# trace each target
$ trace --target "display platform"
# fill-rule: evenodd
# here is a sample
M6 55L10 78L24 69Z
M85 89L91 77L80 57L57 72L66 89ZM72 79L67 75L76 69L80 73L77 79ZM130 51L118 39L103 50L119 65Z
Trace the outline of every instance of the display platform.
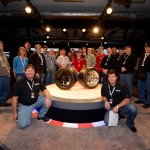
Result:
M84 123L100 121L104 119L104 116L106 111L104 108L104 104L102 100L101 99L101 84L99 84L96 88L92 89L89 89L85 88L78 83L80 82L76 82L76 83L71 89L67 90L63 90L59 88L54 84L48 85L47 88L53 98L52 106L51 107L46 115L52 119L59 121L65 122L76 123Z

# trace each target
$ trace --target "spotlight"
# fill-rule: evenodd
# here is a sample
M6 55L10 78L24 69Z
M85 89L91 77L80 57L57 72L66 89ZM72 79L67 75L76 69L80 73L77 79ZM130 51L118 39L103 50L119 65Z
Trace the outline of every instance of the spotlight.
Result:
M48 32L50 32L50 27L48 26L44 29Z
M43 42L46 43L46 41Z
M102 40L104 40L104 37L101 37Z
M65 28L63 28L63 32L66 32L68 30Z
M25 8L26 13L30 14L32 11L32 6L29 4L27 4Z
M107 42L104 42L104 44L107 44Z
M87 31L86 30L84 27L82 30L83 33Z
M99 28L98 27L94 27L93 30L94 33L98 33L99 32Z
M51 37L47 36L45 37L48 39Z
M106 9L106 13L109 15L112 14L113 8L112 10L112 6L110 6Z

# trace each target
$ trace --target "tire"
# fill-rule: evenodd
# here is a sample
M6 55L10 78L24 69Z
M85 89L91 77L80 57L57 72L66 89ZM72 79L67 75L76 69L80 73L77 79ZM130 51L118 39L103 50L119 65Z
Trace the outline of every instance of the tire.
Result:
M80 84L84 87L91 89L95 88L99 83L100 77L99 78L99 73L97 69L89 67L85 68L83 68L80 72L78 78Z
M74 86L74 85L76 82L75 74L74 73L72 69L70 68L63 67L63 68L58 69L55 73L54 80L56 85L61 89L65 90L69 89Z

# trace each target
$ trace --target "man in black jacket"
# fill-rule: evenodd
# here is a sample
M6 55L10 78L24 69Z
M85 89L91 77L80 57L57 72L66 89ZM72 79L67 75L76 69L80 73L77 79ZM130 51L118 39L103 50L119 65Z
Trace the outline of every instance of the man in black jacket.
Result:
M143 79L139 78L138 81L138 98L140 99L134 102L138 104L144 103L143 108L149 108L150 106L150 42L146 42L148 43L145 43L145 52L141 57L139 63L138 71L140 71L146 74L147 78L145 79ZM147 88L147 92L146 90ZM145 96L146 94L146 98Z
M35 46L36 52L31 55L30 59L29 64L32 64L35 68L35 73L37 74L35 74L37 78L39 78L43 83L45 74L47 74L46 64L44 55L45 54L41 53L41 48L43 47L39 44L36 44Z
M129 89L131 96L132 94L132 90L133 80L133 76L134 68L136 64L137 60L135 55L131 53L132 49L130 46L126 46L125 49L125 54L121 56L120 61L119 59L120 66L119 70L120 74L120 81L125 83Z
M107 82L108 81L107 78L107 73L108 71L113 69L116 70L117 68L117 58L112 54L112 50L109 46L107 49L107 56L106 56L102 59L101 66L103 70L103 83Z

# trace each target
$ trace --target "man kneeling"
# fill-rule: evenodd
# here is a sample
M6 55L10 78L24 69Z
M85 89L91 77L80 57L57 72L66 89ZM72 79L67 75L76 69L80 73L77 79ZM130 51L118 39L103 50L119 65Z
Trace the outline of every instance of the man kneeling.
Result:
M126 86L117 81L118 76L116 71L115 70L111 70L107 72L108 76L108 83L103 84L101 90L101 94L102 98L104 101L105 109L110 110L111 108L113 112L116 113L118 112L121 115L127 115L127 119L126 121L127 125L130 129L133 132L137 132L137 130L134 125L134 120L137 114L137 109L134 105L129 102L131 101L130 98L131 98L129 90Z
M18 127L23 129L30 125L32 117L32 112L34 108L38 108L41 107L41 108L38 114L38 119L41 119L46 122L50 119L46 117L44 117L48 110L51 105L52 99L49 92L46 88L44 84L39 79L34 77L35 75L35 69L33 65L29 65L25 67L25 78L22 79L15 83L13 91L13 97L12 101L13 115L14 120L18 120ZM41 90L44 94L46 96L39 96L39 91ZM19 109L17 113L17 105L19 101Z

